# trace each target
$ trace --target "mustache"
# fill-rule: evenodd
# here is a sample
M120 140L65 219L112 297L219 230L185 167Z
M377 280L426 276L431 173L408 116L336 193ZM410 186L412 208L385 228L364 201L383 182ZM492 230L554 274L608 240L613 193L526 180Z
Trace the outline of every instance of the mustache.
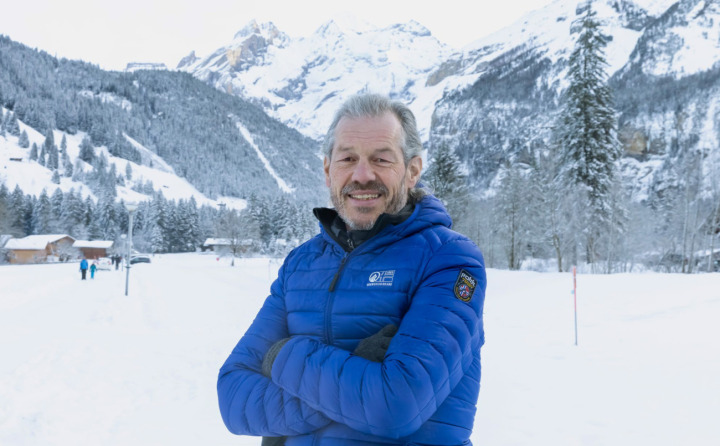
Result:
M382 183L378 181L371 181L364 184L357 182L353 182L347 185L341 190L341 194L345 195L349 194L358 190L367 191L376 191L381 194L387 195L388 191L387 187Z

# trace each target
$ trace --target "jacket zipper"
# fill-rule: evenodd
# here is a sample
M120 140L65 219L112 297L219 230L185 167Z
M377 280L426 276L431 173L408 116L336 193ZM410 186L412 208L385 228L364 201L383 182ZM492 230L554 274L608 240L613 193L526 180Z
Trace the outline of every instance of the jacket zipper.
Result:
M333 339L331 327L331 321L332 309L335 297L335 287L343 270L350 253L346 252L341 261L337 271L333 278L329 288L329 296L325 313L325 335L327 345L332 345Z

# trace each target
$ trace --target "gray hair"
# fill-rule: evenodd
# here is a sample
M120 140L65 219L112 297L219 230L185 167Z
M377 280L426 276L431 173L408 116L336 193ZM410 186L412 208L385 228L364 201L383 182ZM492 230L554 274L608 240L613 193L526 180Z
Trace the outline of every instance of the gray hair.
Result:
M378 117L388 112L392 112L398 119L401 125L404 136L401 146L406 167L412 158L421 155L423 149L421 140L418 131L415 117L411 110L401 102L390 100L388 97L376 94L358 94L348 99L337 111L326 135L322 147L324 156L331 160L332 149L335 143L335 130L340 120L345 117L351 118Z

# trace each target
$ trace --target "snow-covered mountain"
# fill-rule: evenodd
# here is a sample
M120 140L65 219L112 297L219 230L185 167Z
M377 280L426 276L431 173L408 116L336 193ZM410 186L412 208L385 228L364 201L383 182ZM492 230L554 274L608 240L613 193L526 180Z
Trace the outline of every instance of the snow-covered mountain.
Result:
M323 136L334 112L347 96L360 91L388 93L414 105L415 109L426 111L425 116L430 117L436 91L426 84L429 74L452 53L451 49L434 38L426 28L416 22L395 25L380 29L363 22L335 19L321 26L311 36L293 40L270 23L260 25L253 21L236 34L233 41L201 60L192 54L181 61L177 68L186 71L224 91L241 96L258 104L270 114L290 126L315 139Z
M524 151L547 147L566 83L567 61L575 43L577 19L586 6L586 1L558 0L541 9L529 13L512 25L478 40L457 51L436 40L423 26L415 22L378 29L368 25L330 21L307 38L291 39L271 24L251 23L236 35L233 41L204 59L191 54L178 67L226 92L238 95L263 107L266 112L314 139L322 137L334 110L347 96L364 91L382 92L406 101L417 115L421 133L431 151L442 143L451 146L466 164L471 177L478 186L488 185L501 163L515 158ZM671 153L674 113L679 108L685 110L687 131L699 136L687 139L687 148L717 152L720 87L717 80L720 69L720 2L713 0L593 0L591 4L611 40L606 48L607 70L615 95L619 124L619 136L625 150L624 171L637 186L637 198L644 198L662 165L676 161ZM640 91L653 110L639 114L636 102ZM704 78L702 89L694 86Z

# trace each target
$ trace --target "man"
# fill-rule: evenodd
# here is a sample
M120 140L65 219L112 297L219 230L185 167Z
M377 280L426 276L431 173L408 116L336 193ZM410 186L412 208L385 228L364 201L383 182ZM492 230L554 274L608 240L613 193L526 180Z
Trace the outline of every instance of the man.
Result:
M262 444L312 445L469 445L480 380L480 348L484 341L482 314L486 281L483 260L478 248L465 237L450 230L451 220L439 200L416 187L422 170L421 145L413 114L404 105L373 94L353 97L340 108L326 136L324 170L334 209L315 209L322 232L289 254L260 312L220 370L218 382L219 403L224 422L232 433L265 436Z

